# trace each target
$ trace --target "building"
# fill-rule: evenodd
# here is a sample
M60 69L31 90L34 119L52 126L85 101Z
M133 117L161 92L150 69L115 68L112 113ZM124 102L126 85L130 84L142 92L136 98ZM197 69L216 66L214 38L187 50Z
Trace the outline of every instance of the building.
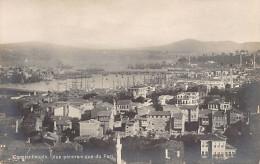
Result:
M60 138L59 135L55 134L57 133L48 132L44 134L43 137L43 142L48 144L52 146L54 146L58 143L60 142Z
M230 158L234 157L236 153L236 149L228 144L227 145L225 136L219 136L211 134L209 135L201 135L197 136L199 142L200 148L200 152L201 158L218 159L224 160Z
M128 120L125 125L125 136L133 136L138 134L139 130L139 126L138 122L133 119L129 120Z
M101 124L101 126L103 129L103 134L106 134L107 130L111 130L110 129L112 130L114 125L114 116L113 111L99 111L97 115L98 115L98 120Z
M207 87L202 85L198 85L197 87L198 87L199 96L200 98L208 95L208 91Z
M171 131L172 129L171 133L177 134L175 133L183 135L185 131L185 121L186 119L184 114L182 113L176 113L172 114L172 120Z
M227 112L228 125L234 124L241 120L243 120L243 113L237 109L235 108L232 109Z
M101 125L101 121L100 123L98 120L90 119L92 120L88 120L79 122L80 136L88 136L100 138L103 136L103 129Z
M145 136L147 135L147 118L139 116L140 115L136 115L134 119L135 121L135 128L138 129L138 134Z
M51 118L53 121L53 130L55 131L62 132L67 129L72 129L72 124L71 119L73 118L66 116L51 116Z
M223 81L219 80L201 80L196 84L206 86L209 92L212 88L218 87L216 88L220 89L225 89L225 83Z
M135 99L139 97L143 97L146 98L148 92L148 88L145 86L135 86L128 89L128 90L133 98Z
M147 131L153 132L156 133L165 133L165 132L170 130L170 123L171 113L168 111L152 111L148 113L147 118Z
M116 106L116 110L117 112L122 113L128 112L132 110L132 101L130 100L118 100Z
M181 107L180 105L181 114L182 112L185 117L185 122L189 122L198 121L199 111L199 106L197 105L182 105Z
M168 101L174 98L174 96L170 95L161 95L160 97L159 95L158 101L159 99L159 104L164 105L166 105Z
M28 134L32 132L41 131L42 129L42 122L43 120L41 118L30 115L28 117L24 119L22 125L23 123L23 130Z
M177 104L180 105L198 105L199 97L199 92L179 92L177 95Z
M215 111L221 110L224 111L230 110L232 107L230 102L227 102L223 100L219 99L214 99L208 102L208 109Z
M76 105L73 105L69 103L65 102L57 102L54 108L54 116L69 116L69 117L81 119L81 115L84 114L84 110L83 112L80 107Z
M212 119L212 111L207 109L205 110L200 110L199 113L199 133L207 133L211 132L212 122L211 117Z
M227 113L224 111L216 111L212 113L212 131L220 130L221 131L225 131L225 130L227 127Z
M166 142L164 146L165 150L165 164L173 164L171 163L177 164L181 164L185 163L184 160L184 145L182 141L181 141L170 140Z

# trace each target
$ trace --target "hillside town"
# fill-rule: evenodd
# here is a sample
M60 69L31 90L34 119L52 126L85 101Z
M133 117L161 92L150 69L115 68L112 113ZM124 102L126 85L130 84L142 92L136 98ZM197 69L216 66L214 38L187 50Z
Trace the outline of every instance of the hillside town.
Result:
M85 87L80 83L73 81L71 87L63 91L43 91L20 89L15 91L8 89L1 88L0 133L0 157L2 162L53 162L66 159L65 163L73 161L95 163L190 163L201 162L210 163L214 161L236 163L240 161L244 163L258 163L260 146L259 134L260 116L260 97L259 70L254 59L252 65L247 65L242 62L236 65L220 63L215 67L205 69L194 63L189 59L184 61L179 59L175 64L161 64L169 67L165 71L153 72L151 70L147 71L112 73L121 78L126 74L130 74L125 82L113 78L113 85L105 85L107 75L102 75L102 87L88 86L85 82ZM26 73L34 70L14 69L7 69L1 68L1 75L8 76L13 70L25 76L34 76ZM38 71L44 73L51 81L54 72ZM176 67L184 63L185 67Z

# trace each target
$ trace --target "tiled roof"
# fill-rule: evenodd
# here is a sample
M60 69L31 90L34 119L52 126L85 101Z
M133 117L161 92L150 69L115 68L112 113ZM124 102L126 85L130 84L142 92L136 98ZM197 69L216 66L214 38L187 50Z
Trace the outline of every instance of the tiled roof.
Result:
M100 111L97 113L98 117L110 117L111 113L111 111Z
M224 112L222 111L216 111L214 112L213 113L213 117L223 117L224 116Z
M181 104L180 109L196 110L198 107L198 105L182 105Z
M213 140L218 141L222 140L220 141L225 141L225 139L221 137L217 136L213 134L209 134L205 135L199 135L198 134L197 139L202 140L211 140L212 141Z
M117 105L128 105L132 103L132 101L130 100L118 100L117 103Z
M183 113L174 113L173 116L173 118L182 118L183 117Z
M153 116L169 116L172 114L168 111L150 111L148 114L148 115Z
M221 102L222 101L218 99L214 99L210 101L209 100L208 104L220 104Z
M137 120L148 120L146 118L139 116L141 115L136 115L134 119Z
M226 149L236 149L236 148L227 143L226 144Z

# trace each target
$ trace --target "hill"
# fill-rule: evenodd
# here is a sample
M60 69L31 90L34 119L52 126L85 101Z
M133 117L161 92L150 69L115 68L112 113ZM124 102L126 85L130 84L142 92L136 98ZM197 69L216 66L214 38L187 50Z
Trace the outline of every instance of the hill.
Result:
M168 51L184 53L209 53L216 52L214 53L227 52L233 52L237 50L247 50L251 52L256 51L260 49L260 42L253 42L239 43L231 41L212 41L204 42L196 40L191 39L188 39L184 40L165 45L155 47L145 48L146 49L151 50L164 51Z
M166 45L161 46L141 48L129 49L103 50L105 49L91 49L80 47L74 47L38 42L26 42L20 43L0 44L0 65L22 65L53 66L61 64L61 63L80 67L97 67L102 66L113 67L116 69L119 67L126 67L130 64L134 64L139 62L150 63L159 62L165 60L174 60L174 56L179 55L201 55L205 53L233 52L236 50L248 50L250 53L260 49L260 42L256 42L238 43L230 41L212 42L205 42L188 39Z

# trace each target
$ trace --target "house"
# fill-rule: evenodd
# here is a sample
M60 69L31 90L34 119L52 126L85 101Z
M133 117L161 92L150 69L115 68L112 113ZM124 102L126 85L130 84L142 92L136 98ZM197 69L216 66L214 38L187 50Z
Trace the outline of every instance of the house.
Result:
M163 105L167 105L165 104L170 100L174 98L174 96L170 95L161 95L160 97L159 95L158 101L159 99L159 104Z
M205 110L200 110L199 113L199 133L204 133L211 132L211 128L212 124L211 120L212 116L212 111L207 109Z
M43 137L43 142L48 144L52 146L55 146L59 141L60 143L60 139L59 135L55 134L57 133L48 132L44 134Z
M172 126L171 128L172 132L170 133L175 133L183 135L185 131L185 121L186 119L184 114L182 113L174 113L172 116Z
M199 107L198 105L184 105L180 106L181 113L185 114L184 115L186 120L185 121L185 122L189 122L198 121Z
M166 142L163 147L164 147L165 160L165 164L173 164L171 163L177 164L181 164L185 163L184 160L184 145L182 141L168 140L170 141L166 141Z
M208 91L209 91L213 88L217 87L219 89L225 89L225 83L223 81L219 80L200 80L198 83L198 85L202 85L207 87Z
M100 103L95 106L94 109L92 109L90 113L91 113L91 118L94 119L98 118L98 112L101 111L111 111L115 110L115 107L113 104L106 102L102 103ZM113 112L116 113L115 111Z
M179 92L177 95L177 104L180 105L198 105L199 97L199 92Z
M140 135L142 135L146 136L147 134L147 118L143 117L139 116L141 115L136 115L134 119L136 124L136 128L140 128L138 130Z
M212 131L220 130L221 131L225 131L225 130L227 127L227 113L224 111L216 111L212 113Z
M98 120L90 119L92 120L88 120L79 122L80 136L88 136L100 138L103 137L103 129L101 125L101 121L100 123Z
M155 111L155 108L152 106L142 106L144 107L139 107L135 110L137 110L137 115L143 116L146 115L151 111Z
M27 118L24 119L22 125L23 123L23 131L24 129L27 134L28 134L32 132L39 131L43 130L42 129L42 122L43 120L41 118L33 116L34 115L28 115Z
M208 91L207 87L202 85L198 85L197 88L198 88L199 96L200 98L208 95Z
M116 111L120 113L123 113L128 112L132 110L132 101L130 100L118 100L116 104Z
M18 133L20 124L22 120L18 118L14 117L5 117L3 118L4 117L0 118L0 135L6 135L4 136L13 135L14 133Z
M114 115L113 111L99 111L97 115L98 115L98 120L101 124L101 126L103 129L103 134L106 134L107 130L111 130L110 129L112 130L114 125Z
M219 136L212 134L209 134L205 135L201 135L197 136L198 142L199 140L201 158L218 159L224 160L235 156L236 150L235 148L226 143L226 137L224 136Z
M165 132L170 130L170 123L171 113L168 111L152 111L147 114L147 131L158 133L165 133Z
M54 116L69 116L69 117L81 119L81 115L85 112L80 108L80 106L73 104L72 104L65 102L57 102L55 103L54 112Z
M227 113L228 125L234 124L243 119L243 113L237 109L233 107L233 109L229 110Z
M80 107L82 110L82 111L91 110L94 108L94 104L93 101L86 100L79 98L73 98L75 99L71 99L67 101L68 103L74 106Z
M131 96L135 99L139 97L143 97L146 98L148 92L148 88L145 86L132 86L134 87L130 87L128 90L131 94Z
M70 128L68 129L72 129L72 124L71 119L73 118L66 116L51 116L51 118L53 121L53 130L55 131L62 132L67 129Z
M125 136L132 136L137 135L137 134L139 130L139 128L137 123L133 118L132 120L128 120L125 125Z
M219 98L215 99L214 99L208 102L208 109L213 110L211 111L216 111L220 110L225 111L232 109L230 108L232 107L230 102L227 102L221 99L217 99Z

